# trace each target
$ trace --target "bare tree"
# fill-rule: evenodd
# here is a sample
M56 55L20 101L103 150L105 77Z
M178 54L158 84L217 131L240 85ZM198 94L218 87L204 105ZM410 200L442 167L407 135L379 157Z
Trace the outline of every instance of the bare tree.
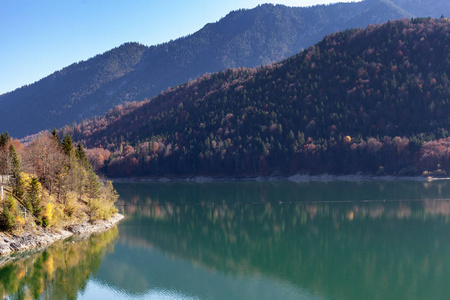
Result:
M39 178L40 181L49 191L52 195L59 173L63 170L63 165L66 158L56 138L47 132L41 134L29 145L29 149L26 166L30 168L31 173L35 173Z

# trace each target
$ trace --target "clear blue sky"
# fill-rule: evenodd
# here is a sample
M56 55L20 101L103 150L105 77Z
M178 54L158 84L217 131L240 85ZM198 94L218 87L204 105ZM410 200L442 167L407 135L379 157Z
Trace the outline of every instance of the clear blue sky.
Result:
M7 92L40 79L75 62L85 60L118 46L126 42L137 42L147 45L154 45L196 32L207 23L216 22L230 11L242 8L251 8L264 3L277 3L292 6L307 6L337 2L352 2L348 0L281 0L277 1L241 0L193 0L189 1L175 0L163 0L159 1L149 0L0 0L0 94Z

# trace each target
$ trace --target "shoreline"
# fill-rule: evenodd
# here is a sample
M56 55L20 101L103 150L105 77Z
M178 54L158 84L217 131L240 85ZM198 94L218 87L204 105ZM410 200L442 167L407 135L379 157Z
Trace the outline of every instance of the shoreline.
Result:
M44 248L57 241L66 239L75 235L88 235L105 231L111 228L125 217L117 212L111 219L97 221L91 224L87 222L67 226L63 229L58 230L54 232L44 229L42 229L40 234L24 233L20 235L10 235L0 231L0 258L7 262L11 260L3 259L12 254L18 253L36 248ZM3 261L0 265L5 263Z
M440 177L408 176L376 176L359 174L349 175L331 175L327 174L319 175L297 174L298 175L286 176L229 176L231 177L223 176L203 176L181 177L140 177L118 178L109 178L115 183L132 183L159 182L163 183L174 182L186 182L203 183L214 182L237 181L260 181L264 182L273 181L312 182L321 182L344 181L371 181L375 180L386 181L418 181L427 182L445 180L450 180L450 177Z

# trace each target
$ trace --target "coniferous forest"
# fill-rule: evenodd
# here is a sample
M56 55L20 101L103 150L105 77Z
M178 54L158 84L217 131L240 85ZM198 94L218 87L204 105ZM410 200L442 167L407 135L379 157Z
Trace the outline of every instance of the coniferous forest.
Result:
M61 131L90 148L87 152L94 167L111 177L165 175L181 176L202 175L232 176L310 173L352 174L358 172L381 175L445 175L450 169L448 129L450 131L450 81L447 74L450 69L450 22L446 19L418 18L388 22L381 25L370 25L365 29L354 29L328 35L319 43L286 60L264 67L249 69L241 68L205 75L198 79L168 90L150 100L132 103L116 107L105 116L65 127Z

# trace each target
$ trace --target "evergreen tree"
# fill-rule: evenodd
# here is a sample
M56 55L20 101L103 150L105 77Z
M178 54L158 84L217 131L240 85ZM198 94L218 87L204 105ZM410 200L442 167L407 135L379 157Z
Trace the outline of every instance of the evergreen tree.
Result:
M11 212L7 205L4 205L3 208L2 212L0 215L0 229L7 231L11 231L14 228L15 224L15 218L13 214Z
M62 145L62 147L64 152L67 156L71 156L74 152L74 148L72 139L70 135L66 135L63 140Z
M81 165L87 170L89 170L91 167L87 156L83 148L81 143L78 143L77 148L75 151L75 155Z
M9 148L9 174L11 177L11 184L13 189L13 193L18 197L22 197L24 192L21 184L19 183L21 182L20 177L20 161L14 146L11 144Z
M92 199L97 198L100 194L100 184L99 180L97 176L91 168L89 171L87 181L87 188L89 195L90 198Z
M59 141L60 137L55 127L54 127L51 133L54 138L58 141Z
M11 144L9 148L10 169L10 173L12 176L16 176L19 174L20 168L20 163L19 158L16 151L14 146Z
M2 147L6 146L7 142L10 140L10 137L7 131L6 133L2 133L0 136L0 147Z
M27 191L27 201L31 206L32 210L31 210L35 216L39 216L41 212L42 209L40 205L41 205L41 185L36 177L32 177L30 184Z

